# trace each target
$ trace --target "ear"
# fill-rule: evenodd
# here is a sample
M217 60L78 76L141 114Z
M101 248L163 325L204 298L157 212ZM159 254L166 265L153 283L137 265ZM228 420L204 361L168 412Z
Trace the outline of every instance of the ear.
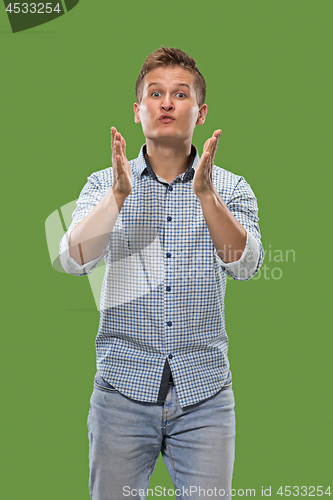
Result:
M141 124L139 110L139 105L138 103L134 103L134 119L135 123L139 124L140 122Z
M205 120L207 113L207 106L206 104L202 104L199 109L198 119L197 120L196 125L202 125L205 121Z

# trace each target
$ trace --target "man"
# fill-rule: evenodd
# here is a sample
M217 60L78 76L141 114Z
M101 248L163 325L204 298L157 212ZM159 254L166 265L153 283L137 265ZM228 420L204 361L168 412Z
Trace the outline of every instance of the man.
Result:
M207 112L205 101L205 82L193 59L180 49L162 47L148 56L141 70L136 85L135 122L141 124L146 140L137 160L127 161L125 139L115 128L111 129L112 167L92 174L80 195L70 228L61 241L60 256L64 269L71 274L84 275L92 271L101 259L105 258L106 268L101 297L101 317L96 341L97 369L88 420L90 477L89 486L92 500L119 500L125 497L146 498L150 478L160 451L174 484L177 499L230 496L235 437L234 400L227 354L228 342L224 324L225 273L239 280L250 279L259 269L263 259L255 195L243 178L213 165L221 130L217 130L206 142L201 159L192 143L194 127L204 124Z

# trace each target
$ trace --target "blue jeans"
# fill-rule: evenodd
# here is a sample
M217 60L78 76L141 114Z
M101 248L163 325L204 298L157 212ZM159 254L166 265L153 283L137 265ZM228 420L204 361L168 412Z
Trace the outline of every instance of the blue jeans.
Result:
M235 430L234 398L231 385L225 387L214 396L202 402L186 408L180 408L174 384L170 385L165 404L143 403L131 400L124 396L114 389L109 388L97 373L95 379L88 418L89 442L89 459L90 471L89 488L91 500L126 500L126 498L141 500L152 497L168 497L167 493L163 493L162 487L148 490L150 477L153 471L160 452L173 482L177 500L211 498L226 498L230 500L231 484L234 460Z

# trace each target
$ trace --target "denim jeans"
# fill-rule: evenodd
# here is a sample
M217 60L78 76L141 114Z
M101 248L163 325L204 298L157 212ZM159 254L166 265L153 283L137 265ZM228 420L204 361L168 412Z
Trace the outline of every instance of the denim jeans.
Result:
M234 398L231 384L225 387L212 397L190 407L180 408L175 386L171 384L164 404L144 403L131 400L106 385L97 373L95 379L88 418L89 454L90 475L89 486L91 500L126 500L126 498L140 500L152 497L170 497L167 492L163 493L163 487L148 490L150 477L153 471L160 451L173 483L177 500L198 499L205 497L230 499L231 486L234 458L235 430Z

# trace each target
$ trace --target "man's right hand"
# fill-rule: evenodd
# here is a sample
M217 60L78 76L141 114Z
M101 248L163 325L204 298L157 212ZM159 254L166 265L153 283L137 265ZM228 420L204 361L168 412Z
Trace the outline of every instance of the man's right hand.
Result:
M131 168L126 156L126 144L125 140L115 127L111 127L111 148L112 156L113 178L113 184L112 189L115 196L123 197L126 198L131 193L132 187L132 173Z
M131 193L132 187L132 173L130 165L126 157L126 144L124 139L116 129L112 126L111 131L112 165L113 169L113 185L102 198L86 216L73 229L70 235L69 244L70 255L78 264L82 265L95 259L101 255L107 243L120 211L127 197Z

